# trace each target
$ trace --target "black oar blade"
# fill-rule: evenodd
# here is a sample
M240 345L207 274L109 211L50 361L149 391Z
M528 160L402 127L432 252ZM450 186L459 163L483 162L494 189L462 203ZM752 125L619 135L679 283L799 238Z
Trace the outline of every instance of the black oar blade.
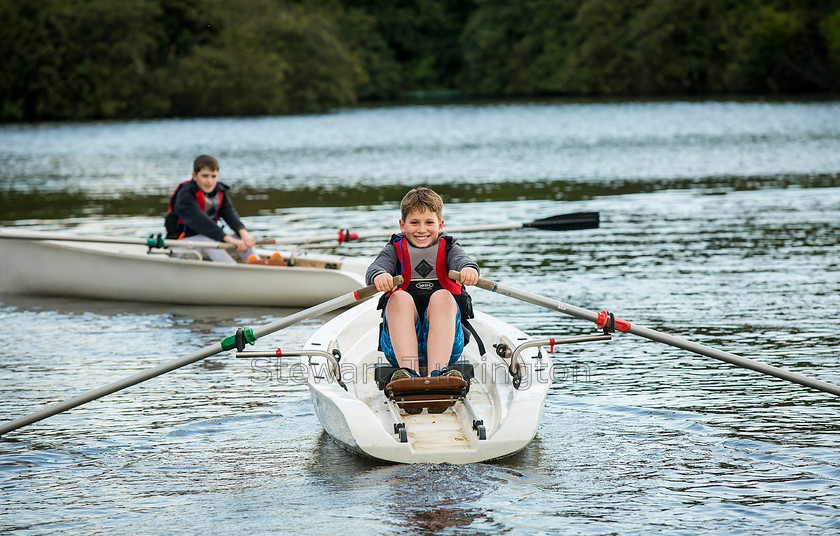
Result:
M557 231L576 230L599 228L599 212L579 212L577 213L564 214L536 220L532 222L523 224L523 227L530 227L545 230Z

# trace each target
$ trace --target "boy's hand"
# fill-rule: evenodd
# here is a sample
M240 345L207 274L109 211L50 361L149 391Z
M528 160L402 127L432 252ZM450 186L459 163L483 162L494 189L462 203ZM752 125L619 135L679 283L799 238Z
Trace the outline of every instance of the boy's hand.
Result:
M240 252L244 252L248 250L248 247L244 241L236 238L230 235L224 237L224 242L235 245L236 246L236 250Z
M376 289L382 292L387 292L393 290L395 287L392 274L386 273L381 273L374 278L373 283Z
M472 267L464 267L460 272L460 280L463 285L468 286L473 286L477 284L479 277L478 272Z
M245 244L246 248L250 248L256 246L256 239L249 234L247 230L241 229L239 233L241 240Z

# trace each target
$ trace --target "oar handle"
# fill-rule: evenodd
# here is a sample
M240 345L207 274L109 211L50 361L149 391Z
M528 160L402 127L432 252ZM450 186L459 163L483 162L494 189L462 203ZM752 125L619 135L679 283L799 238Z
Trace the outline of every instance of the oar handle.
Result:
M357 291L357 299L360 300L365 299L374 295L379 292L374 285L370 285L361 289ZM393 277L394 288L402 284L404 280L403 276L398 275Z
M494 288L494 284L492 281L479 277L477 282L475 286L492 292ZM448 272L449 278L457 282L461 282L461 276L459 271L451 270Z

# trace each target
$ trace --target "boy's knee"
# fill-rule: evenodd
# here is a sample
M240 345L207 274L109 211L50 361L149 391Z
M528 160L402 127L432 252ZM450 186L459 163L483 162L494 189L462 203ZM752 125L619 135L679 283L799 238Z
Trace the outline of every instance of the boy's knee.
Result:
M387 320L392 321L399 319L407 320L413 318L416 322L417 315L417 311L412 297L407 293L403 291L398 291L390 296L385 308L384 316Z
M398 290L391 295L388 300L387 308L400 309L400 310L408 308L412 309L415 307L413 298L406 291Z
M452 294L446 290L439 290L434 292L430 298L429 307L434 309L449 310L453 311L457 308L457 304Z

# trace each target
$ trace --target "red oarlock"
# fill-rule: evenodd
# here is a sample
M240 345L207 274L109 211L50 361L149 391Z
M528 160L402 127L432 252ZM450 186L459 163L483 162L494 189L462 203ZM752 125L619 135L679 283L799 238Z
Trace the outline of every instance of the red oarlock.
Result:
M598 317L595 323L598 329L605 329L608 331L613 331L617 330L623 332L629 332L631 326L630 322L618 318L604 310L598 313Z

